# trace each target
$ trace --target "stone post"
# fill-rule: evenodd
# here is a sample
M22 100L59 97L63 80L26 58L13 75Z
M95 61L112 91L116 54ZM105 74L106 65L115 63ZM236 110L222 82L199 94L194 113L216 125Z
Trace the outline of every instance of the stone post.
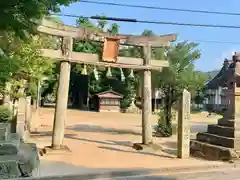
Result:
M151 79L151 70L144 70L143 75L143 82L142 89L143 87L142 94L142 107L143 105L142 112L142 143L146 145L152 143L152 126L151 122L152 110L152 101ZM144 46L144 65L150 65L151 57L151 47L149 44L146 46Z
M67 37L63 39L63 45L62 47L63 55L66 56L66 60L61 62L60 71L57 94L56 105L54 119L53 133L52 142L52 149L61 149L63 145L64 134L66 117L67 113L68 96L69 90L69 86L70 74L71 66L69 61L67 61L71 56L70 57L70 53L72 50L72 38Z
M26 112L26 99L24 97L20 97L18 101L17 119L16 124L16 134L17 132L20 136L20 137L24 139L25 133L24 135L25 130L25 126Z
M69 89L70 69L71 67L69 62L64 61L62 62L61 63L61 67L59 81L57 95L56 107L55 111L54 122L53 133L52 144L52 148L55 149L60 149L62 145L64 137L64 133L66 117L67 110L68 94Z
M36 112L38 113L40 103L41 97L41 91L40 93L41 85L41 80L38 80L37 92L36 105L35 103L36 107L33 108L36 108Z
M178 116L178 137L177 148L178 146L177 153L177 157L180 158L188 158L190 154L190 116L191 110L190 112L191 104L191 97L190 93L186 90L184 90L180 101Z
M25 86L27 81L25 80L21 80L22 82L22 86L19 88L18 93L20 96L20 98L18 100L17 112L16 125L16 134L17 132L24 141L26 137L25 136L25 127L26 121L25 123L26 119L26 107L25 90Z
M10 107L9 108L11 109L12 108L11 99L9 93L11 90L11 83L10 82L6 82L5 87L4 101L3 99L4 106Z
M31 128L30 129L31 125L30 127L31 124L32 112L31 100L31 96L27 96L29 97L26 97L26 101L25 106L26 104L25 118L26 122L25 120L25 131L29 132Z

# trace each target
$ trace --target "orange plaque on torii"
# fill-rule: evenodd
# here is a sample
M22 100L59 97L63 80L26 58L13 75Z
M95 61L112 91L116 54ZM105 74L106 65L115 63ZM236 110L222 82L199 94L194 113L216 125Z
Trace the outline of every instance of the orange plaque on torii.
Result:
M114 37L116 38L112 37L106 37L104 43L102 55L102 61L109 62L116 62L117 60L119 50L120 40L121 39Z

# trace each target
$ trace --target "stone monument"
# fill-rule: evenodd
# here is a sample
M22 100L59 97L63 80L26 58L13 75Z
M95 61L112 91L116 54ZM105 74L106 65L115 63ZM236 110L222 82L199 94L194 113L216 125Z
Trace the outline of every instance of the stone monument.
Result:
M186 90L184 90L182 96L180 103L178 115L178 146L177 154L178 158L185 158L189 157L190 151L189 152L190 140L190 118L191 110L190 112L191 102L191 97L190 93Z
M0 124L0 179L7 179L23 177L28 177L32 176L32 173L38 168L39 162L39 158L37 150L36 145L31 143L25 143L21 141L19 136L18 134L10 133L10 127L11 125L7 123L4 123Z

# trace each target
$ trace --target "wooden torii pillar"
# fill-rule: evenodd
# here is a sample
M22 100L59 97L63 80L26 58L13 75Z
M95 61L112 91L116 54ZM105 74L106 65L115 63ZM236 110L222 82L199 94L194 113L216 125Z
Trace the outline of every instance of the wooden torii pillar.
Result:
M149 37L145 36L121 35L112 35L105 33L100 33L84 28L78 28L61 24L43 19L38 28L39 32L55 36L59 36L63 38L61 50L42 49L42 56L61 61L61 66L58 86L56 107L55 111L52 144L52 149L60 149L63 145L64 134L66 115L68 96L71 62L96 65L97 66L113 67L135 69L142 70L144 71L143 80L142 103L143 107L142 114L142 143L146 145L152 143L152 130L151 117L152 113L151 74L151 70L156 70L161 71L163 67L169 67L168 61L164 60L151 60L151 47L158 47L169 46L171 41L176 41L176 35L174 34L159 36L153 36ZM102 57L100 57L96 54L75 52L72 51L73 39L86 39L94 41L104 42ZM119 45L139 46L143 47L144 53L144 57L140 58L122 57L118 56Z

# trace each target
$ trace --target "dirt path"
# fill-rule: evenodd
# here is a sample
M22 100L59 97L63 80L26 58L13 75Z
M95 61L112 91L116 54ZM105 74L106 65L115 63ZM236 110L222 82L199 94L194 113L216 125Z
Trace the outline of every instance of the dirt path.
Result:
M223 164L220 162L209 162L192 158L181 160L175 158L176 150L176 136L169 138L155 138L154 140L157 144L161 144L165 151L154 151L142 152L136 151L132 148L132 144L136 142L141 142L141 115L132 114L110 113L101 113L85 112L74 110L68 110L64 143L73 151L69 154L55 155L49 155L41 157L42 163L41 174L48 175L52 175L58 173L74 173L75 171L84 173L93 171L101 171L111 169L124 169L145 168L156 169L164 167L174 167L200 165L204 165ZM41 132L41 136L35 136L32 140L38 144L38 147L42 147L51 144L51 135L54 109L41 109L39 118L35 117L34 124L38 125L37 131ZM192 120L192 124L202 124L201 120L203 117L199 118L195 118ZM152 123L156 125L158 117L155 114L152 119ZM212 123L216 122L216 118L206 120L207 122ZM49 169L53 166L52 170Z

